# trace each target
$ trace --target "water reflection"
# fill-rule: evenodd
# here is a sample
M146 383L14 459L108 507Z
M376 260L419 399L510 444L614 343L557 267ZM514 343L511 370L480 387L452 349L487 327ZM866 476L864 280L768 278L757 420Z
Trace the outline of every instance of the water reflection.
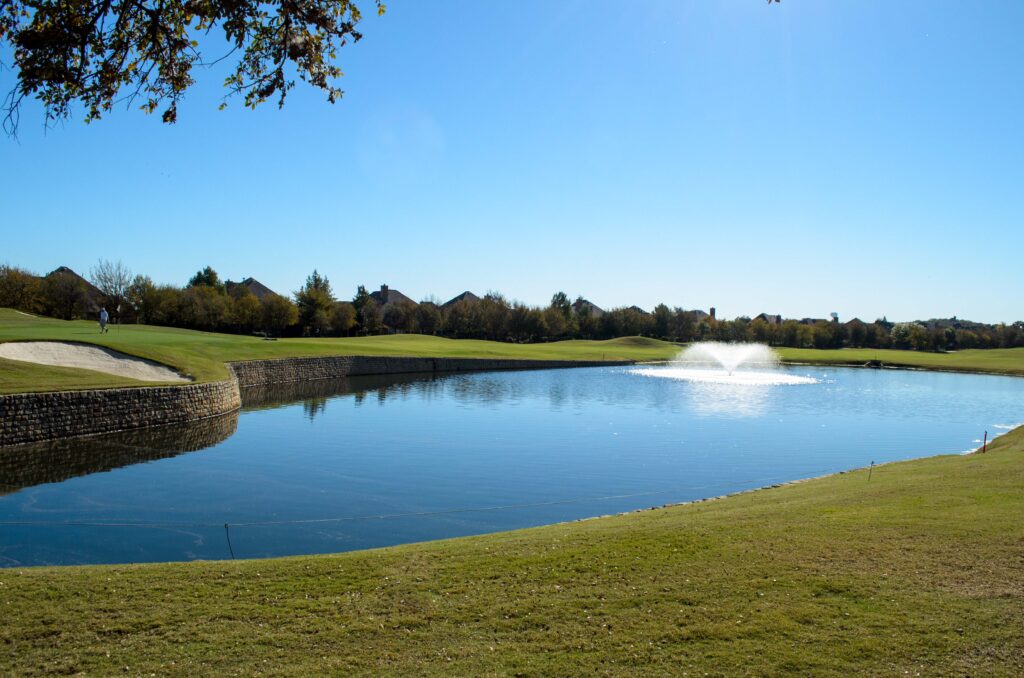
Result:
M687 399L693 412L702 416L720 416L740 418L756 417L765 414L775 387L767 386L690 382L687 391Z
M238 421L238 411L209 419L95 436L82 437L39 443L0 447L0 495L12 493L25 488L48 483L57 483L74 477L109 471L122 467L176 456L205 449L221 443L235 433Z

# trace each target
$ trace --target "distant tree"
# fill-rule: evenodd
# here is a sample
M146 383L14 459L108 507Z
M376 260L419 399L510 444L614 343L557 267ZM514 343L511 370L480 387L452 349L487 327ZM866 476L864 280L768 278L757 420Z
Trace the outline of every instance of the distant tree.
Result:
M504 296L497 292L489 291L479 302L478 307L482 333L487 340L502 341L508 338L508 319L510 307Z
M363 285L359 285L352 301L352 304L357 314L361 313L362 309L369 302L373 300Z
M663 303L656 305L653 311L654 326L653 331L655 336L659 338L666 339L670 337L670 326L672 314L668 306Z
M263 308L258 298L250 291L242 285L237 285L232 291L231 312L232 322L240 332L251 332L261 326L263 315ZM234 292L239 289L245 292Z
M287 328L295 324L298 320L298 311L295 305L286 298L272 293L261 300L263 315L263 324L266 331L273 336L281 336Z
M554 294L551 300L550 307L559 311L567 322L572 317L572 306L567 295L564 292L560 291Z
M327 278L314 270L311 275L307 277L306 282L302 289L294 293L295 301L298 308L300 323L307 331L318 335L326 333L330 325L329 319L335 303L330 284Z
M902 349L910 348L910 339L911 323L897 323L890 329L890 336L893 346Z
M333 333L340 336L348 336L353 328L357 325L356 313L353 305L347 302L337 302L332 309L330 319L330 325Z
M54 272L42 279L41 290L41 298L44 311L47 315L67 320L85 317L91 309L86 286L83 280L72 274L65 272Z
M0 43L8 43L16 83L7 98L5 127L10 134L16 131L20 107L25 97L34 97L44 105L46 125L68 117L77 105L84 109L86 122L98 119L119 103L136 104L148 114L162 108L161 119L166 123L176 122L178 103L194 82L193 67L211 65L237 53L237 61L224 82L228 96L241 95L247 108L274 98L281 107L296 78L324 92L331 104L343 95L334 82L343 74L335 61L338 48L362 38L356 27L362 15L355 2L323 0L268 0L200 0L192 2L149 0L114 2L7 0L0 11ZM220 57L203 54L203 49L222 49ZM384 2L376 0L377 13L384 13Z
M419 332L430 335L436 334L440 330L442 318L440 310L436 304L425 300L416 306L416 319Z
M132 273L120 260L115 263L101 258L96 266L90 270L90 279L93 285L103 293L108 311L119 313L127 312L126 303L132 279Z
M188 287L182 292L179 298L178 318L180 323L187 327L208 331L214 331L228 328L232 324L231 299L218 288L203 284Z
M132 308L137 322L153 324L155 307L157 303L155 285L150 277L139 274L131 280L126 293L128 303Z
M399 301L401 302L391 303L385 306L382 318L383 324L392 330L397 332L412 333L417 331L418 326L416 310L416 304L409 301Z
M225 292L225 287L216 271L211 266L206 266L195 274L188 282L187 287L207 286L221 292Z
M39 278L26 270L5 264L0 266L0 307L12 308L30 313L39 313L43 311L43 305L41 297L41 282Z
M570 326L567 320L563 314L561 308L554 303L542 312L543 326L545 330L545 336L550 340L565 339L570 332Z
M358 317L361 331L364 335L376 335L380 333L383 328L379 306L371 296L366 301L358 313Z
M910 324L908 336L910 347L914 350L920 351L927 350L931 347L931 342L926 328L917 323Z

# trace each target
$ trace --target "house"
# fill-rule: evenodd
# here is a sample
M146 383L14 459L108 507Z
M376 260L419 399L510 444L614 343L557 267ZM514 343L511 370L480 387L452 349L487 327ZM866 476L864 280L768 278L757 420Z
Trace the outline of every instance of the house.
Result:
M802 325L814 325L820 322L825 323L830 321L820 318L814 318L806 317L799 320L798 323Z
M760 320L770 325L781 325L783 321L782 316L777 314L772 314L760 313L759 315L755 316L754 321Z
M226 291L231 294L234 289L238 287L242 287L246 289L261 301L266 298L272 296L277 296L275 292L253 278L249 277L239 282L234 282L229 280L225 282Z
M650 314L639 306L634 305L627 308L629 309L626 310L630 310L642 315L646 316Z
M605 314L604 310L587 300L580 297L571 305L576 315L588 315L589 317L598 318Z
M462 301L479 302L481 298L469 291L465 291L441 305L441 308L448 308Z
M413 305L417 305L412 299L397 290L390 289L387 284L382 284L379 291L372 292L369 296L377 303L379 307L383 308L389 305L401 303L408 303Z
M85 307L80 309L88 313L98 313L101 307L104 307L106 303L106 296L100 289L68 267L64 266L60 266L42 278L44 280L50 279L56 276L62 276L80 282L84 289L85 293ZM108 309L113 313L116 309Z

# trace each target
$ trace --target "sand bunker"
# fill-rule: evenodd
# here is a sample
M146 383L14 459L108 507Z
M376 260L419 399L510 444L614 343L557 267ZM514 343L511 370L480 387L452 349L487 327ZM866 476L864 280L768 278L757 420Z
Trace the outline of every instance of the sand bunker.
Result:
M131 356L98 346L59 342L8 342L0 344L0 358L54 366L59 366L91 370L142 381L186 383L190 380L168 367L154 362Z

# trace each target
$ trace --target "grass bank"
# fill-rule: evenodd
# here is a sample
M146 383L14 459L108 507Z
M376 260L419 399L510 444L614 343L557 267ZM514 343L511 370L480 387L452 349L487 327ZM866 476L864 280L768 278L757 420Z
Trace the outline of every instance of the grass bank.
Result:
M200 381L208 381L226 378L225 362L262 359L334 355L404 356L559 360L660 360L674 356L680 349L676 345L651 339L632 337L603 341L574 340L541 344L518 344L473 340L455 340L425 335L397 335L350 338L298 338L267 341L257 337L222 334L144 325L126 325L112 328L108 334L99 334L97 323L88 321L67 321L29 316L7 309L0 309L0 341L47 340L93 343L172 366ZM81 387L65 381L68 372L54 373L52 368L26 366L23 362L21 370L15 373L0 365L0 392L56 390ZM103 376L79 375L78 384L91 376L95 385L102 384ZM107 386L121 385L113 376Z
M671 675L1020 675L1024 670L1024 521L1024 429L999 438L985 455L938 457L877 467L870 478L862 471L702 503L515 532L336 555L233 562L0 570L0 673L192 674L253 673L304 675L330 672L403 675L568 674Z
M680 345L648 338L628 337L605 341L576 340L537 344L519 344L474 340L455 340L423 335L397 335L350 338L301 338L266 341L256 337L222 334L144 325L126 325L101 336L94 321L65 321L31 316L0 308L0 341L49 340L93 343L169 365L203 382L226 378L225 362L277 358L334 355L407 356L570 360L626 360L651 361L672 359L681 351ZM1024 349L967 350L948 354L862 349L822 350L779 348L784 361L826 364L862 364L873 359L895 366L1024 375ZM80 370L46 367L6 361L0 363L0 393L111 387L140 383Z

